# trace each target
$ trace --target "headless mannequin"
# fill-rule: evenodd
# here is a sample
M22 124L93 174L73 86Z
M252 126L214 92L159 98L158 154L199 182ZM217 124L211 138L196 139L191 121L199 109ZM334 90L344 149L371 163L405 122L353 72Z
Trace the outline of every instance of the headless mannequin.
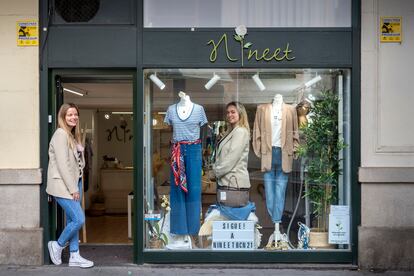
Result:
M177 109L178 115L181 120L184 120L188 118L191 114L192 108L193 110L194 103L191 102L190 98L187 94L182 91L181 90L178 94L178 95L181 99L179 103L177 105Z
M181 91L177 94L180 98L180 100L177 104L177 112L178 116L181 120L185 120L189 118L192 112L194 105L194 103L190 100L190 96L188 96L185 92ZM174 234L174 241L171 241L166 247L169 249L184 249L193 248L193 246L196 246L196 242L193 236L189 235L184 235Z

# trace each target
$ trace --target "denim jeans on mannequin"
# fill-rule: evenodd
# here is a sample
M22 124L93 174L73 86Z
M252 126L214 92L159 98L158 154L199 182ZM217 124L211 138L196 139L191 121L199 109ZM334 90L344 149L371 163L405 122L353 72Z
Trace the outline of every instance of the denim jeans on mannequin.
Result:
M179 185L175 185L174 174L171 171L170 200L171 205L170 222L170 232L174 234L183 235L189 234L190 235L197 235L199 231L200 225L201 199L201 173L202 169L201 144L184 144L180 145L184 158L188 193L184 192Z
M271 170L264 173L264 180L266 200L266 206L273 223L280 223L281 221L284 208L285 200L285 196L288 179L289 174L282 171L282 155L280 147L272 147L272 155Z
M83 180L79 179L78 186L80 193L80 199L81 200L77 201L70 199L55 197L57 202L62 208L65 212L66 216L66 226L62 232L57 242L62 248L69 240L69 248L70 252L75 252L79 250L79 231L85 221L85 216L81 206L82 190L82 181Z

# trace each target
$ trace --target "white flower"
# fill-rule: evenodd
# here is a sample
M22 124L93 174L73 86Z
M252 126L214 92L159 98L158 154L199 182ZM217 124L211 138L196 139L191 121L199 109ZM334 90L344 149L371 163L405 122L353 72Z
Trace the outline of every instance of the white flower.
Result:
M243 38L244 38L244 37L247 33L247 27L244 25L240 25L236 27L235 30L236 34Z
M170 211L172 209L169 207L170 206L166 207L166 211Z
M163 207L166 207L166 205L167 204L163 203L162 202L161 207L165 208Z

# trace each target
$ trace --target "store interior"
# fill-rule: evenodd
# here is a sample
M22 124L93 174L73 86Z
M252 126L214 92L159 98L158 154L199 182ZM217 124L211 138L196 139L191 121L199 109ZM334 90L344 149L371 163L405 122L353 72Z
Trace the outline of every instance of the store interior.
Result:
M86 214L86 221L80 236L82 243L87 244L100 244L111 245L132 244L131 227L128 227L128 203L132 203L128 196L133 190L133 114L132 110L133 96L133 82L131 76L113 75L84 75L72 76L61 76L63 91L63 101L75 103L80 108L80 124L85 145L85 152L86 166L84 172L84 199L82 203Z

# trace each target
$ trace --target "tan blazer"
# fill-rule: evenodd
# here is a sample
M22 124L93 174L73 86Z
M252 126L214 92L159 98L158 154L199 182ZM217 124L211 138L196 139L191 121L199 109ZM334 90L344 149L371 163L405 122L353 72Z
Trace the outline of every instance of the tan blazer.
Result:
M245 188L250 188L249 174L247 168L249 149L249 133L247 129L243 127L235 127L219 144L216 155L216 160L213 167L218 183L221 186Z
M49 162L47 176L47 185L46 192L51 195L64 198L73 199L72 194L78 191L78 183L81 171L79 167L79 159L77 151L72 150L69 144L69 138L66 132L62 129L58 128L53 135L49 145ZM81 168L83 169L85 163L83 154L82 152L81 161Z
M272 150L272 134L271 117L272 103L258 105L253 130L253 148L255 153L261 160L261 168L262 172L271 170ZM281 146L282 154L282 170L286 173L292 172L292 164L294 156L294 153L299 144L299 139L297 115L295 108L293 106L283 103L282 108Z

